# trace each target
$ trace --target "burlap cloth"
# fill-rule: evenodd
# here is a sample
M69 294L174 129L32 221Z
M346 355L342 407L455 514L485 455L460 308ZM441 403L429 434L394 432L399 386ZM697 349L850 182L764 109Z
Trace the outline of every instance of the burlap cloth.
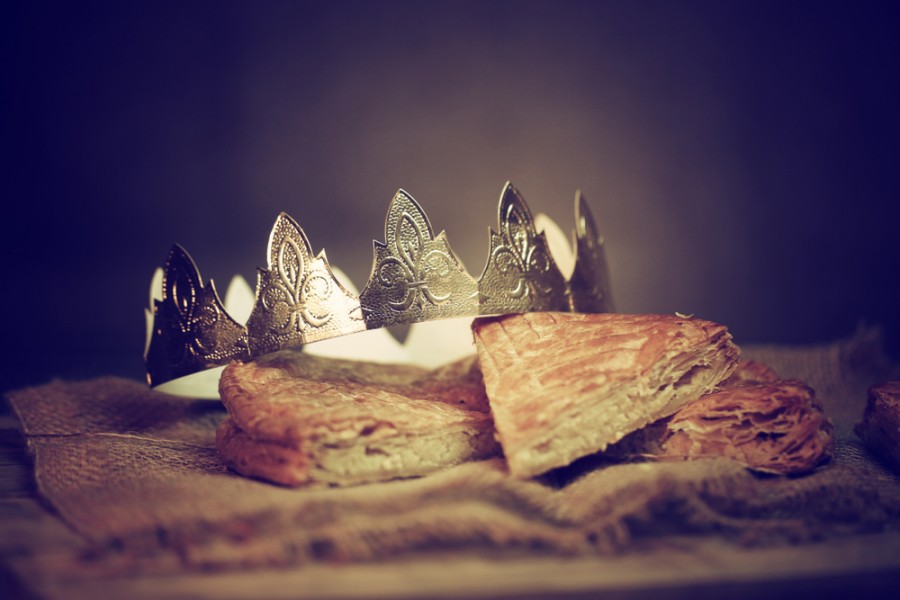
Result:
M765 361L783 376L811 382L836 426L838 441L833 461L802 477L759 476L726 459L676 463L612 463L593 458L539 480L518 481L508 477L501 459L466 464L423 478L342 489L288 489L238 476L225 468L214 447L214 430L225 413L219 402L178 398L149 391L143 383L112 377L77 383L59 381L9 394L11 403L20 418L34 461L37 489L65 521L86 540L90 551L77 557L78 567L92 566L104 573L124 569L143 572L297 564L317 560L362 561L434 549L468 551L583 554L626 551L640 540L678 533L724 536L739 543L796 543L835 536L897 528L900 523L900 479L871 458L850 431L861 416L869 384L898 374L885 359L873 332L861 332L851 339L829 345L799 348L769 347L746 348L743 355Z

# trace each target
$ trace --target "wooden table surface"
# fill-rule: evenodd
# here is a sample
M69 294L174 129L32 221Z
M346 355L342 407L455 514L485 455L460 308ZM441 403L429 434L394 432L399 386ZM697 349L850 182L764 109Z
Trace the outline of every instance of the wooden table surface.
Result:
M823 543L769 548L743 548L714 537L676 537L614 557L502 557L467 554L432 554L379 563L342 565L316 564L291 569L182 574L175 576L81 577L74 581L63 579L44 568L34 568L35 563L52 565L54 555L66 555L86 544L38 497L31 464L17 420L5 405L0 420L0 598L194 598L202 599L277 598L584 598L601 596L605 598L861 598L900 597L900 533L885 533L848 537Z

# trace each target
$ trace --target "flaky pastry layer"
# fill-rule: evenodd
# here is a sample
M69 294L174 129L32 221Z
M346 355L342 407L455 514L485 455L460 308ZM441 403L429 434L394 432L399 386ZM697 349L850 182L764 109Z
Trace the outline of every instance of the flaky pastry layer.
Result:
M740 353L724 326L699 319L665 315L533 313L476 320L473 326L479 359L499 438L512 474L526 478L572 463L575 459L601 450L647 424L676 411L680 406L709 392L733 372Z
M321 483L344 485L420 475L450 465L495 455L500 451L493 436L493 423L474 356L432 371L411 366L379 364L323 358L294 351L284 351L247 363L235 363L226 368L220 381L220 396L231 417L220 426L217 439L219 449L229 466L242 473L290 485Z

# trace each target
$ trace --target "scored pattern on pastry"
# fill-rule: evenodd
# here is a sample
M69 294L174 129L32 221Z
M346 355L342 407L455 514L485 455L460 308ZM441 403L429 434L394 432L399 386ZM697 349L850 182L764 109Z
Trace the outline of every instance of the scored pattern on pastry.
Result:
M478 319L473 326L477 352L498 436L512 476L528 478L568 464L581 457L603 450L629 433L675 412L679 407L711 391L734 370L740 351L724 326L704 320L666 315L638 314L585 314L546 312Z
M452 249L443 230L436 236L423 209L410 194L400 189L393 198L386 217L384 242L374 241L373 269L359 298L338 282L323 251L314 257L306 234L295 220L283 212L276 218L267 247L267 269L258 269L256 297L246 328L226 313L211 282L204 288L196 265L184 249L175 245L165 265L163 300L152 303L154 325L146 357L149 380L153 386L215 366L365 330L453 317L548 311L598 312L611 310L611 298L603 242L581 195L576 197L576 262L574 278L568 283L553 260L544 232L537 232L531 213L517 189L507 182L499 202L497 233L490 229L490 251L484 271L477 281L468 273Z
M307 352L285 351L252 361L227 366L220 379L220 396L230 416L218 428L216 447L227 464L240 473L290 486L313 485L347 485L423 475L456 464L495 456L499 453L488 403L474 355L433 370L407 365L368 363L313 356Z

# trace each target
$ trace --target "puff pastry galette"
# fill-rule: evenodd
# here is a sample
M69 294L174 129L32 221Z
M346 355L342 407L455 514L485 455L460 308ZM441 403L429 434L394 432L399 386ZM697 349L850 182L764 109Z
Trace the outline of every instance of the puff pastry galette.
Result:
M724 326L699 319L665 315L533 313L475 320L473 327L479 360L498 435L512 475L525 479L571 463L582 456L601 451L627 434L676 411L681 406L715 389L735 368L740 352Z
M499 454L491 416L474 356L431 371L413 366L370 363L318 357L296 351L283 351L246 363L233 363L226 368L220 380L220 396L230 415L217 431L217 449L228 465L237 472L290 486L314 484L346 485L422 475L444 467Z

